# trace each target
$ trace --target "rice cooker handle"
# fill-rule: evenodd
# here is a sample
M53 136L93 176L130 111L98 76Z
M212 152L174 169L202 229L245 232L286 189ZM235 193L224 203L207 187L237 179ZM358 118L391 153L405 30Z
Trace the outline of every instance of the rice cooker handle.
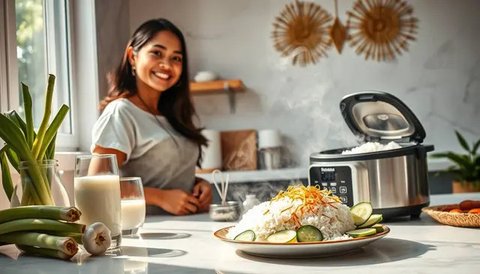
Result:
M427 151L428 152L430 152L434 150L434 146L432 145L419 145L417 151L417 158L421 160L427 159L426 158Z

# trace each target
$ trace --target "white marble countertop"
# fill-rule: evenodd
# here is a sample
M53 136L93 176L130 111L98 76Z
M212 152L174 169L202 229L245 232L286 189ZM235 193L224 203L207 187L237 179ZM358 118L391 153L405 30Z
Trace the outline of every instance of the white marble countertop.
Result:
M45 258L32 257L20 255L14 245L0 246L0 274L43 273L87 273L91 274L146 273L296 273L462 273L477 273L480 268L480 229L451 227L434 222L430 217L423 214L419 220L402 220L386 223L392 230L386 237L349 254L332 257L301 259L270 259L251 256L237 251L230 246L214 238L212 232L233 223L210 222L206 214L181 217L162 216L149 218L142 230L143 236L154 235L141 239L123 238L122 255L97 257L77 256L71 262ZM431 205L457 203L465 199L480 199L480 193L431 196Z

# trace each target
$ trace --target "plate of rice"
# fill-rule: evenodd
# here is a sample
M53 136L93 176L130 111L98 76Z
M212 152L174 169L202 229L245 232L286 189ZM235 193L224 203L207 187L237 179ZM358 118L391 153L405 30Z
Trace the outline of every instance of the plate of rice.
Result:
M251 255L278 258L298 258L328 256L343 254L382 238L388 234L390 230L386 225L380 225L380 231L371 236L352 237L346 233L357 228L349 207L341 203L340 199L329 191L320 189L315 186L290 186L286 191L282 191L270 201L264 202L247 211L237 225L223 228L215 232L214 236L241 251ZM303 226L313 226L321 232L322 240L316 241L299 242L295 239L282 243L269 241L270 235L287 230L294 231ZM238 235L250 230L255 237L250 240L239 240Z

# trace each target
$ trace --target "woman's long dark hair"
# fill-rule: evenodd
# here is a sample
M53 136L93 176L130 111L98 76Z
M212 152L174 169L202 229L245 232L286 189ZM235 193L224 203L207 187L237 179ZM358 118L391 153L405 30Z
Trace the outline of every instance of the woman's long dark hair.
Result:
M126 47L122 61L113 74L109 75L110 88L108 94L100 103L100 109L102 110L113 100L132 96L137 93L136 79L133 73L131 64L128 60L128 50L131 46L136 53L160 31L169 31L176 35L180 41L183 55L182 64L182 73L179 80L175 85L161 93L157 106L159 112L164 115L174 129L184 136L197 144L200 153L196 164L200 166L201 159L201 146L207 144L207 140L201 133L201 128L194 127L193 118L196 114L190 96L187 55L185 39L181 31L171 22L162 18L145 21L141 26L136 29Z

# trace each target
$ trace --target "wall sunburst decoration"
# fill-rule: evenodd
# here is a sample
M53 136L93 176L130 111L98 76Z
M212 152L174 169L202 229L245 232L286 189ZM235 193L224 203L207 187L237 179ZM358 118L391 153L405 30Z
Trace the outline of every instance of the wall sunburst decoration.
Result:
M309 64L314 64L323 56L327 56L326 51L331 46L329 31L330 27L329 24L332 19L331 15L320 6L311 2L306 3L301 1L295 0L295 2L285 6L280 15L276 17L273 25L274 29L272 33L275 49L279 51L283 57L291 57L293 65L298 64L302 66Z
M354 5L352 12L348 12L347 28L352 32L350 36L350 42L352 47L356 47L356 53L360 55L364 53L366 61L370 58L378 61L391 60L395 59L396 55L408 50L408 42L414 40L417 33L417 25L418 19L412 16L413 12L413 8L402 0L358 0Z
M338 15L338 4L337 0L334 0L335 8L335 17L334 22L330 29L330 32L331 40L337 50L338 54L342 52L343 46L348 37L347 34L347 30L346 28L341 22Z

